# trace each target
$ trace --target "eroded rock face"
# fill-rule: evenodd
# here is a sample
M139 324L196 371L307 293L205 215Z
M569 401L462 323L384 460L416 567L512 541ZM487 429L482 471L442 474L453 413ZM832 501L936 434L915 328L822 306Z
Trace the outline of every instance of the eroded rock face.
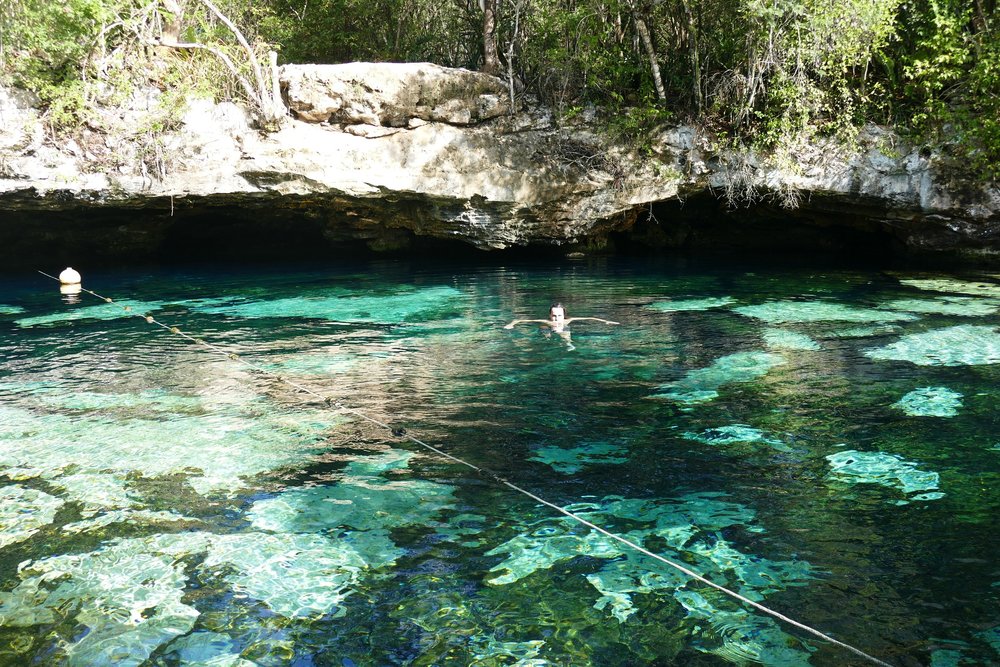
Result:
M470 72L420 64L401 66L357 64L284 68L292 112L324 123L289 120L280 130L264 135L253 128L249 115L237 105L190 101L181 129L158 138L163 168L153 174L148 164L110 168L100 155L139 156L143 151L114 137L94 138L82 148L69 142L54 147L31 132L38 115L26 104L0 93L0 262L51 252L71 260L84 250L102 258L151 256L168 248L188 253L193 248L263 239L262 253L295 238L312 250L360 243L377 250L397 250L420 238L462 243L487 250L524 246L603 246L611 240L667 250L679 248L808 249L822 248L829 230L842 230L840 247L851 249L870 240L912 250L987 253L1000 252L1000 189L944 180L935 167L935 158L876 127L866 129L853 149L824 143L800 147L783 166L751 153L719 153L695 127L673 127L651 141L652 154L638 154L608 142L584 113L578 125L560 127L546 109L536 106L510 116L491 106L493 97L504 101L501 81ZM395 81L375 92L349 81ZM328 92L341 85L339 99Z
M288 106L297 118L304 121L400 127L427 122L437 122L455 125L468 125L500 116L508 110L503 82L493 76L461 69L446 68L429 63L347 63L330 65L287 65L281 68L280 81Z

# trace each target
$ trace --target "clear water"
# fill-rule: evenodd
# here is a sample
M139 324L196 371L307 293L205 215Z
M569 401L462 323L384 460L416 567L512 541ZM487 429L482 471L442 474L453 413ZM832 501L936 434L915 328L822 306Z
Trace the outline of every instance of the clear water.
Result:
M442 266L382 263L347 266L88 273L86 284L276 372L484 467L755 599L897 665L1000 664L1000 410L1000 279L988 275L786 270L608 261L539 266ZM277 381L89 297L70 305L39 275L5 279L0 299L0 664L277 666L448 665L848 665L858 659L768 617L749 612L685 576L561 518L533 501L348 414L341 414ZM573 323L569 340L529 325L503 330L510 319L543 317L556 299L573 315L614 319L622 324Z

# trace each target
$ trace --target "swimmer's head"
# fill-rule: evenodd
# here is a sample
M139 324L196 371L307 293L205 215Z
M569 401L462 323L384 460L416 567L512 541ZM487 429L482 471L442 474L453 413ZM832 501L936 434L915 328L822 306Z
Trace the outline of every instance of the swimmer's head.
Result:
M565 319L565 309L561 303L554 303L550 308L550 319L554 321L561 321Z

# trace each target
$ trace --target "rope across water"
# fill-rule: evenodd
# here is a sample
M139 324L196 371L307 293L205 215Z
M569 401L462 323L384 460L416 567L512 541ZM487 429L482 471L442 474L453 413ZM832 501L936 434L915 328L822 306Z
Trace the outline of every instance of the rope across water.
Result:
M395 437L402 438L455 463L462 465L573 520L580 524L674 569L703 584L719 591L743 604L782 621L796 628L848 651L874 664L887 667L892 665L857 648L761 604L710 580L685 566L653 552L626 538L600 527L583 517L537 495L513 483L496 473L455 456L410 434L406 430L381 421L307 387L249 361L240 356L203 339L189 334L176 327L158 321L151 314L135 312L130 306L120 305L123 311L229 359L240 363L253 371L269 376L305 394L321 400L325 404L382 428ZM102 295L81 286L81 291L110 304L116 303L113 299ZM39 270L39 274L59 282L58 278Z

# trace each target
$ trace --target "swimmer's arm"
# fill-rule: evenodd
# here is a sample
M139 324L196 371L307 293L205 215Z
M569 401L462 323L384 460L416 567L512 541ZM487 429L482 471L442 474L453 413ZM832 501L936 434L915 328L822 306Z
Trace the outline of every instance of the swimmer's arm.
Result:
M515 325L526 323L538 323L547 325L551 324L549 320L532 319L516 319L511 322L503 327L505 329L513 329Z
M620 324L620 322L613 321L600 318L592 317L574 317L572 318L568 318L565 320L567 324L574 321L579 321L586 320L602 322L602 323L616 325Z

